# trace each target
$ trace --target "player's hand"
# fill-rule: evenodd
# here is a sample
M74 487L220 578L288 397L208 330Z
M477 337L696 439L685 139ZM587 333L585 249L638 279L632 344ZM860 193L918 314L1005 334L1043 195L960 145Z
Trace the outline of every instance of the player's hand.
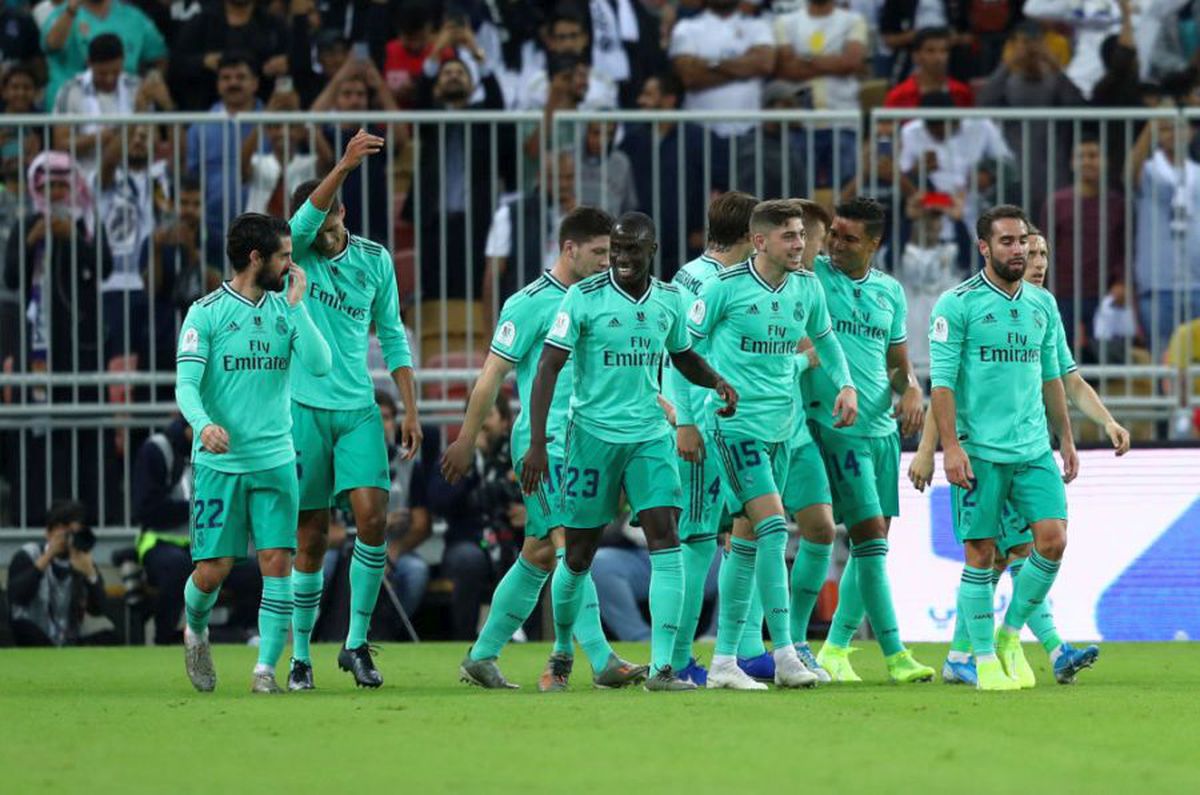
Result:
M677 451L680 458L690 463L699 463L704 460L705 450L702 437L696 425L682 425L677 427Z
M423 440L423 433L419 419L415 412L406 412L400 426L401 446L403 450L403 460L412 460L420 450Z
M1075 445L1073 441L1068 441L1060 444L1060 454L1063 465L1063 479L1064 483L1070 483L1077 477L1079 470L1079 460Z
M307 285L307 277L305 272L297 263L292 263L288 272L290 279L287 292L287 301L290 306L297 306L303 299Z
M904 392L893 413L893 417L900 420L900 431L902 438L909 437L917 433L922 429L924 422L924 400L920 389L915 386L909 386Z
M857 391L852 387L846 386L839 392L834 405L832 415L837 418L834 425L835 428L848 427L853 425L856 421L858 412L857 399Z
M1110 420L1105 424L1104 428L1112 443L1115 451L1116 456L1122 456L1129 451L1131 444L1130 434L1125 428L1114 420Z
M722 379L718 379L714 387L718 395L724 401L725 406L716 412L718 416L725 417L731 417L735 414L737 405L739 398L738 394L732 386Z
M474 446L466 436L460 432L458 438L446 448L441 460L441 472L444 479L450 484L454 484L464 477L471 468L475 452Z
M203 428L200 436L202 445L205 449L214 454L222 454L228 452L229 448L229 437L227 431L220 426L210 423Z
M537 493L543 481L548 478L548 459L545 444L532 444L525 455L522 464L522 489L524 494L531 495Z
M947 481L969 491L974 488L974 475L967 455L961 446L957 445L944 450L943 467Z
M358 167L366 157L377 153L382 150L385 142L383 138L369 133L360 128L348 143L340 164L346 171L350 171Z
M934 468L934 456L932 452L918 450L911 462L908 471L908 476L914 488L923 493L924 489L931 484Z

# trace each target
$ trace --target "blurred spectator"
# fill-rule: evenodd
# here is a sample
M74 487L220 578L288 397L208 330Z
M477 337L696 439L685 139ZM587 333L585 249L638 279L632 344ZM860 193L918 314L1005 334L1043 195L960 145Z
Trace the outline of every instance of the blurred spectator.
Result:
M1137 334L1137 325L1132 306L1128 300L1128 290L1126 282L1118 277L1112 277L1106 294L1093 317L1092 336L1089 345L1093 359L1099 363L1125 362L1128 348Z
M162 35L169 51L175 46L179 32L186 23L201 13L205 4L202 0L131 0L151 21Z
M883 0L878 28L882 41L898 54L893 73L901 77L910 76L910 71L921 71L917 53L930 38L922 35L925 31L938 31L937 39L943 81L947 72L960 80L967 80L976 75L970 30L972 18L984 22L978 10L991 11L1000 10L1004 17L999 26L1000 31L1007 29L1007 2L970 3L953 0ZM925 90L933 90L934 82L926 77L921 83ZM914 104L900 104L893 107L915 107L915 97ZM995 57L1000 57L998 48Z
M396 37L387 43L383 73L388 87L395 97L398 105L403 108L411 108L415 106L417 85L423 73L423 65L434 49L434 22L433 11L426 2L412 2L401 5L396 15Z
M806 8L779 17L775 22L775 38L779 49L778 76L786 80L803 81L809 93L809 104L816 111L859 111L859 75L865 71L868 33L865 19L856 12L835 7L834 0L809 0ZM802 127L802 138L812 137L813 162L809 164L817 188L835 186L855 174L858 149L857 138L858 124L819 122Z
M967 275L973 250L972 238L962 221L963 201L945 193L922 191L909 197L905 204L906 215L911 225L911 232L904 246L894 275L904 286L908 306L907 315L908 348L910 360L918 367L929 365L928 320L935 304L943 292L952 288Z
M1012 26L1022 17L1022 0L971 0L967 5L966 15L968 27L964 43L970 53L966 72L959 75L961 79L970 79L987 76L993 72L1002 61L1003 54Z
M614 147L614 140L617 129L616 123L592 121L586 125L586 132L579 156L577 170L579 177L579 203L604 209L615 217L638 208L638 200L630 160L624 152Z
M447 527L441 573L453 582L452 605L452 637L456 640L474 640L483 601L491 583L514 561L523 536L524 506L510 459L509 438L513 418L508 395L501 391L476 440L477 455L473 469L458 483L451 485L445 481L436 465L427 470L429 506L434 513L446 519Z
M198 178L192 175L185 175L179 180L178 189L167 207L168 212L160 219L152 240L153 253L147 252L144 261L149 272L147 279L154 290L155 318L160 327L157 334L174 334L176 313L185 313L192 303L221 285L225 256L222 236L209 232L202 222L202 195ZM166 352L170 357L165 369L169 369L175 353L169 348ZM155 369L164 369L162 362Z
M1120 34L1108 36L1101 45L1101 58L1105 72L1093 89L1091 104L1097 107L1126 108L1139 108L1147 105L1147 93L1139 79L1138 56L1132 26L1132 15L1127 3L1122 3ZM1126 187L1125 161L1133 140L1141 131L1144 121L1136 120L1128 132L1124 121L1100 121L1107 133L1106 165L1109 185Z
M655 217L658 233L662 277L669 279L682 264L703 251L708 197L711 191L725 189L728 159L722 150L723 139L708 135L711 157L705 158L705 130L699 124L664 121L652 123L626 123L624 137L619 146L628 156L632 165L635 188L642 211ZM683 98L683 86L674 72L666 71L646 78L637 99L638 108L648 111L677 111ZM705 168L696 165L709 163L708 178L712 184L705 186ZM655 153L655 127L659 136ZM682 202L682 225L679 211Z
M736 166L737 170L736 189L767 199L810 194L806 165L808 155L805 145L805 134L802 125L794 123L788 124L786 137L782 121L768 121L761 124L761 146L743 148L738 152ZM800 107L800 85L792 81L773 80L764 87L764 107L768 110L793 110ZM814 159L819 159L819 154L814 151ZM856 153L851 149L850 157L855 157Z
M16 646L52 646L107 645L116 643L112 622L104 616L105 598L104 582L91 554L96 540L94 531L84 525L86 510L82 504L74 501L61 501L51 505L47 515L45 543L27 542L14 554L8 568L8 592L12 630Z
M201 110L209 107L220 95L220 72L223 59L233 52L248 62L262 81L254 87L261 98L267 98L274 88L274 80L289 73L288 30L284 21L270 13L259 0L225 0L208 8L180 29L178 45L171 59L171 80L185 110Z
M31 69L41 82L46 74L46 64L41 51L39 29L25 7L6 4L0 11L0 71L18 65Z
M530 44L526 48L522 72L517 80L509 106L519 110L537 110L547 107L552 92L550 62L557 57L568 56L587 69L587 82L578 102L579 107L591 109L616 107L618 102L618 89L614 77L594 61L589 61L590 41L585 18L573 4L564 2L558 5L549 19L543 44L545 53ZM628 73L628 61L623 72Z
M948 92L958 107L970 107L974 105L973 91L969 85L949 76L948 68L950 62L952 33L947 27L928 27L916 31L911 38L912 73L904 80L892 87L885 96L884 106L890 108L917 108L921 95L932 92Z
M1131 173L1138 174L1135 231L1134 285L1137 293L1139 323L1149 340L1151 352L1156 359L1165 347L1174 328L1181 322L1189 321L1200 312L1200 197L1196 194L1200 181L1200 164L1189 155L1179 162L1176 137L1176 119L1165 118L1146 125L1129 156ZM1188 124L1180 128L1188 137L1181 148L1186 152L1194 131Z
M415 223L419 219L422 224L417 253L425 298L465 298L469 284L473 295L479 295L479 279L484 270L483 251L493 207L492 198L504 189L491 181L493 173L502 184L512 188L512 167L516 157L512 126L503 124L417 124L415 136L420 154L417 173L404 206L404 218ZM434 80L428 78L429 60L418 93L419 107L453 111L493 111L502 107L499 87L489 70L483 76L487 99L483 105L468 104L474 89L466 63L455 57L440 62ZM493 158L493 129L496 142Z
M1098 137L1093 130L1085 130L1074 150L1072 162L1074 175L1073 183L1053 193L1052 208L1044 206L1038 222L1053 243L1053 267L1048 286L1055 295L1067 334L1069 344L1073 345L1079 329L1086 329L1100 302L1104 288L1114 278L1123 279L1125 243L1125 203L1122 193L1111 187L1101 194L1101 178L1105 165ZM1081 310L1076 314L1076 296Z
M683 108L690 110L717 111L756 111L762 108L762 92L765 79L774 74L776 63L775 38L768 23L763 19L747 17L739 11L739 0L707 0L705 11L695 16L680 20L672 31L669 53L673 66L687 91ZM716 122L710 128L720 137L734 137L753 129L752 121Z
M381 412L387 444L391 485L388 502L386 527L390 568L387 576L406 613L411 617L418 611L430 577L429 565L416 551L431 535L431 519L427 503L426 475L420 459L405 461L397 444L396 403L386 392L376 391L376 402Z
M7 273L6 260L9 236L16 227L16 222L24 204L22 190L26 165L36 155L41 143L41 135L35 132L22 132L20 128L0 125L0 274ZM0 367L19 367L22 314L17 289L6 286L4 279L0 279ZM4 105L3 114L23 114L32 112L36 86L34 73L27 66L13 65L0 78L0 98Z
M350 56L350 45L341 30L320 29L314 0L292 0L289 54L290 75L293 80L293 88L299 94L301 106L307 109L326 87L330 79L337 74ZM285 76L284 80L277 81L276 90L287 89ZM315 15L317 22L315 29L312 21Z
M640 37L638 16L634 13L633 0L589 0L587 6L590 18L590 30L591 48L589 61L594 73L621 89L631 80L632 72L629 54L626 50L626 45L638 42Z
M92 40L104 34L116 34L123 44L124 70L133 75L148 67L164 68L168 52L162 35L146 15L135 7L120 0L67 0L48 15L41 46L47 55L49 79L45 94L45 107L53 108L60 86L87 68L88 48Z
M228 222L239 213L245 197L245 184L240 195L236 190L237 181L234 169L240 167L241 155L238 149L238 141L252 134L252 124L232 121L199 122L189 127L187 135L187 169L189 173L199 176L205 196L205 222L212 234L221 235ZM259 109L262 103L256 98L259 82L256 68L249 54L234 51L222 54L217 69L217 86L220 100L209 109L214 114L237 114ZM265 151L266 142L259 141L260 150Z
M511 201L500 204L491 218L491 224L487 231L485 248L486 266L482 288L482 299L488 311L499 307L507 297L535 279L552 266L559 253L556 231L563 216L576 206L575 158L570 150L563 150L555 157L550 157L542 170L542 178L538 186ZM557 184L553 173L557 164Z
M310 125L298 124L285 125L273 123L255 126L242 145L242 161L243 179L249 187L245 210L284 217L288 214L287 200L301 183L314 179L318 176L318 162L330 163L333 159L327 139ZM276 90L265 108L269 112L300 112L299 96L294 92L284 92ZM261 152L257 142L261 133L267 139L267 150Z
M1012 54L1010 62L1002 65L992 74L979 92L978 103L981 107L1034 108L1067 108L1085 104L1084 98L1047 50L1039 22L1025 22L1016 28L1011 36ZM1064 122L1019 120L1004 122L1002 126L1009 147L1021 162L1040 163L1042 167L1029 170L1027 177L1037 183L1023 186L1036 197L1044 197L1068 179L1072 124ZM1055 149L1050 148L1050 138L1055 135ZM1047 160L1056 153L1052 163Z

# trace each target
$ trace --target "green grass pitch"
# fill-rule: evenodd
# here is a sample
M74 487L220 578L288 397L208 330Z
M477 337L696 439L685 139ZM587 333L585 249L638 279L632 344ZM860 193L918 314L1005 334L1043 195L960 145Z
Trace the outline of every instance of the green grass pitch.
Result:
M1041 648L1026 647L1040 681L1035 691L989 694L938 683L900 687L887 684L878 648L864 642L853 660L866 683L807 691L656 693L592 690L585 658L578 659L571 693L537 694L536 679L549 648L544 643L508 647L501 662L522 690L488 693L459 684L456 670L464 644L387 645L377 659L387 682L381 691L355 691L347 674L336 671L334 646L315 646L317 692L266 697L248 693L253 648L217 646L218 692L197 695L184 677L182 649L0 650L1 791L11 793L193 792L209 794L374 792L661 793L723 792L1024 793L1200 792L1200 644L1106 644L1098 665L1070 688L1054 684ZM917 645L917 658L940 668L945 646ZM618 644L627 658L645 659L645 646Z

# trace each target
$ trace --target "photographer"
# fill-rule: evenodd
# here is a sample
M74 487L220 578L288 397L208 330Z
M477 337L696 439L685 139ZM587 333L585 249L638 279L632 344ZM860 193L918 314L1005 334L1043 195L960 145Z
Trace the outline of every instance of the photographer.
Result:
M507 394L502 391L477 437L474 465L466 476L453 485L446 482L436 466L429 474L428 503L432 512L445 518L447 526L441 574L453 582L452 609L452 637L457 640L473 640L476 636L480 607L494 577L498 577L513 561L523 539L525 516L519 485L513 472L509 447L509 438L513 416Z
M102 645L116 642L111 623L104 615L105 587L91 552L96 540L93 531L84 525L85 508L80 502L63 500L51 504L47 516L47 538L45 543L30 542L22 546L10 562L8 583L11 608L10 620L16 646L32 646ZM84 619L92 619L86 628Z

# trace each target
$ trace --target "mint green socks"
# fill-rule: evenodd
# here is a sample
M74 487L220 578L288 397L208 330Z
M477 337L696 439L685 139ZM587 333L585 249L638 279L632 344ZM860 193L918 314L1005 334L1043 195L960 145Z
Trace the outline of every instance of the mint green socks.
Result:
M880 538L853 545L851 551L851 556L857 559L857 579L864 608L878 642L885 657L902 651L904 647L899 636L898 625L890 592L890 585L886 569L886 560L889 547L887 539Z
M359 538L355 540L349 574L351 591L349 628L345 646L350 650L366 644L370 623L378 596L386 562L386 545L371 546L365 543Z
M840 580L838 590L838 602L830 627L827 643L842 648L848 648L863 619L865 613L859 587L857 558L851 556L847 561Z
M293 648L293 659L311 663L310 640L317 616L323 589L323 572L319 570L311 573L303 572L293 568L291 575L291 582L294 606L292 616Z
M737 652L739 658L748 659L760 656L767 652L764 641L763 626L764 613L761 598L757 587L753 587L751 591L750 602Z
M584 582L589 579L589 571L573 572L566 563L565 557L560 556L551 583L551 588L555 630L555 641L552 653L570 656L574 655L573 632L583 603L584 589Z
M995 654L993 633L994 627L994 619L992 607L992 569L983 569L964 565L957 600L957 612L965 623L970 642L970 646L977 658Z
M651 641L651 656L652 674L670 666L678 633L684 595L684 580L682 554L681 549L678 546L650 552L651 574L649 601L652 628Z
M790 596L788 592L788 574L785 554L788 537L786 521L782 515L774 515L759 522L754 528L758 549L756 565L756 579L762 602L769 635L774 649L789 648L792 644L790 620Z
M710 567L717 548L716 534L690 538L681 542L684 583L684 595L678 631L672 655L672 666L677 672L687 665L692 656L692 648L704 600L704 590Z
M1043 558L1035 550L1026 561L1016 560L1010 567L1014 585L1014 594L1005 618L1005 625L1018 629L1027 622L1046 652L1052 652L1063 644L1057 632L1051 611L1045 598L1054 582L1060 563Z
M791 571L791 633L793 641L800 643L806 642L812 613L818 600L821 589L825 583L832 554L832 544L820 544L801 538Z
M756 542L733 537L730 551L723 560L719 575L719 612L718 633L714 654L722 656L735 656L744 631L752 593L755 589ZM761 617L759 623L761 641Z
M589 570L582 585L582 597L574 628L574 638L581 646L594 672L599 672L605 667L613 650L606 637L602 625L597 591Z
M258 665L274 669L286 644L293 611L292 586L291 577L271 577L263 576L263 589L258 619L259 633L259 642Z
M189 576L185 586L185 610L187 626L197 635L202 635L207 628L212 610L217 600L220 591L219 587L210 593L203 592L195 583L193 577Z
M487 619L478 638L471 648L469 655L472 660L496 658L512 636L531 614L536 606L544 584L550 575L526 561L523 557L518 556L517 561L508 570L495 589Z

